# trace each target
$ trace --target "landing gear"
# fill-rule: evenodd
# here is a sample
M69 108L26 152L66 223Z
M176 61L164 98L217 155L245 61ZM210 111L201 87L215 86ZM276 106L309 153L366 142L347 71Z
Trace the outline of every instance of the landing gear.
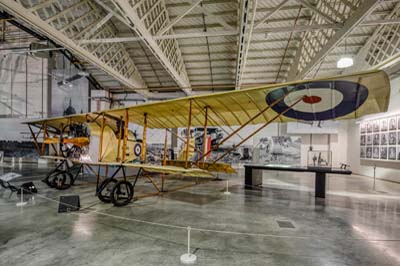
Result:
M128 181L123 180L125 181L119 181L113 188L111 194L111 202L115 205L113 206L118 206L118 207L127 205L132 199L133 197L134 192L133 185Z
M75 175L75 176L70 172L73 172L75 168L68 165L67 159L65 159L60 162L55 169L48 173L46 177L43 181L45 183L50 187L53 188L60 190L64 190L69 188L73 185L79 174L82 170L84 165L80 165ZM62 170L62 169L66 169L67 170Z
M64 171L56 171L50 176L47 183L49 186L58 190L63 190L67 189L71 187L73 183L73 176L71 173Z
M102 202L107 203L111 203L111 194L114 187L117 183L118 182L116 179L112 178L107 178L100 184L98 194L97 192L97 196Z
M99 184L97 191L97 196L102 202L107 203L113 203L113 205L118 207L127 205L132 201L134 193L134 188L137 181L142 172L142 169L139 170L135 178L132 183L128 181L126 175L124 166L120 165L111 177L106 179ZM115 176L122 170L123 180L118 181Z

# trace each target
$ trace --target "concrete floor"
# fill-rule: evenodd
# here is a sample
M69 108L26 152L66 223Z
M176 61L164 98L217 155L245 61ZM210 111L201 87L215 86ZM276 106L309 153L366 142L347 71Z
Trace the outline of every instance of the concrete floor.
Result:
M366 177L330 175L328 179L328 194L325 200L314 200L314 179L312 174L283 173L265 172L263 189L255 190L243 190L243 177L230 177L230 196L222 194L225 185L225 181L214 181L159 196L143 198L125 207L119 208L99 202L95 196L93 182L79 181L78 185L66 191L55 191L39 181L47 170L25 166L20 169L0 169L0 173L10 171L23 173L19 181L34 179L40 194L35 196L25 207L16 207L17 195L10 196L8 191L0 190L0 266L55 265L179 265L180 256L186 252L187 231L183 229L143 223L136 220L172 225L222 231L229 231L251 234L235 234L211 231L192 231L192 251L198 256L197 265L392 265L400 265L400 185L377 180L374 190L372 179ZM80 194L82 208L80 212L57 214L58 203L48 199L58 199L60 195ZM139 195L141 191L150 190L150 185L141 180L136 190ZM278 222L290 221L294 228L281 228ZM170 186L189 182L175 179Z

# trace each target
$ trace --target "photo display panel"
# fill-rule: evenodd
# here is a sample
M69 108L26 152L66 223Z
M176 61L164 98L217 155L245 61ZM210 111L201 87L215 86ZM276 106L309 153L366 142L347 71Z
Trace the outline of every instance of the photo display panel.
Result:
M364 121L360 124L360 159L367 160L379 160L400 162L400 115L383 118Z

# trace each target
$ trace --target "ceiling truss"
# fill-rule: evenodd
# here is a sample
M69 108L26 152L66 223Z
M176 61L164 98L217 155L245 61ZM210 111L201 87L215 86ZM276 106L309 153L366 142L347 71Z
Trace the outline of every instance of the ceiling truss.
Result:
M336 10L326 2L319 0L317 6L313 8L314 14L310 23L311 25L321 23L322 20L327 20L327 17L332 18L329 22L335 21L341 19L339 22L344 25L338 30L330 29L322 30L314 34L307 32L303 38L303 43L299 52L300 53L300 57L297 63L292 66L296 71L294 77L289 77L289 79L295 79L295 80L303 78L320 63L325 59L326 55L330 53L353 29L363 22L364 19L376 8L380 1L372 0L366 0L359 4L361 2L354 0L350 1L343 1L338 5ZM299 1L303 4L307 2L306 6L309 7L309 3L306 1ZM338 14L340 10L342 11L340 17ZM314 11L318 9L318 13Z
M167 9L163 0L153 0L137 1L115 0L111 0L117 10L126 20L130 26L143 41L153 54L167 70L174 79L180 88L188 95L191 93L190 82L186 72L185 65L180 51L178 42L174 38L156 41L153 36L158 35L160 31L164 31L164 28L170 23ZM167 33L173 33L171 28L165 31Z
M400 74L400 34L399 0L336 0L332 1L298 0L119 0L0 0L0 7L17 18L25 25L31 25L34 30L52 39L75 55L102 85L111 91L130 92L137 91L150 99L161 99L166 92L171 93L166 98L206 91L240 89L248 86L343 73L359 70L393 67L393 71ZM336 61L346 53L354 57L356 67L344 71L336 68ZM164 94L153 95L157 90Z
M60 45L68 49L76 55L82 60L92 64L117 80L122 84L133 89L146 87L132 60L127 54L122 44L87 44L79 45L76 41L88 34L94 26L102 21L103 17L91 1L86 0L80 1L42 1L36 5L37 1L27 0L18 1L8 0L1 0L0 5L2 8L16 17L22 20ZM112 29L107 23L103 23L103 25L97 29L95 36L102 38L113 38L115 35ZM144 90L136 91L146 97L148 93Z

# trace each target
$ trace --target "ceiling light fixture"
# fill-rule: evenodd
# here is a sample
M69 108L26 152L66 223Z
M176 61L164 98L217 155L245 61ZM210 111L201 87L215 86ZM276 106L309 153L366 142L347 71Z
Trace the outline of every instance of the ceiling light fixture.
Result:
M346 38L345 40L345 55L340 58L337 62L337 68L347 68L353 66L354 62L352 57L348 56L346 56L347 51L346 46Z
M347 68L353 66L354 62L353 63L353 58L349 57L344 57L340 58L337 62L337 68Z

